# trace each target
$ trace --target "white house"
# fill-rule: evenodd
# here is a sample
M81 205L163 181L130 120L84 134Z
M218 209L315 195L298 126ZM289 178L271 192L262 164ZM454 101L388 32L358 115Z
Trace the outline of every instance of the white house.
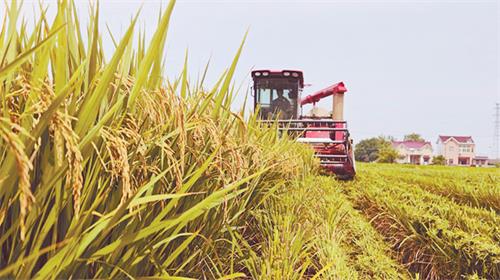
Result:
M469 166L473 164L473 160L475 157L475 144L471 136L442 136L440 135L437 140L438 148L438 154L444 156L446 160L446 165L456 165Z
M401 157L401 158L396 161L399 163L407 163L425 165L430 163L433 151L432 149L432 145L430 142L422 141L392 141L392 145Z

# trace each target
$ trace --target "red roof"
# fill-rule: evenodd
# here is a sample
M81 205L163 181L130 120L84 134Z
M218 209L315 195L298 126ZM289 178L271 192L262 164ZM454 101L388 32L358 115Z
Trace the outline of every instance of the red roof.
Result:
M410 148L416 149L420 149L427 144L431 145L431 143L426 141L392 141L392 143L393 147L397 147L398 145L403 144L405 147Z
M440 135L439 138L442 142L445 142L451 138L455 139L457 142L462 143L474 143L474 142L471 136L444 136Z

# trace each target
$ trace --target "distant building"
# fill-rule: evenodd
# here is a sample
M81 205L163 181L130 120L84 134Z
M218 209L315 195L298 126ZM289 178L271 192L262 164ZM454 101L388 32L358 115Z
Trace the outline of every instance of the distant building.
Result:
M392 145L401 157L396 161L399 163L403 163L418 164L425 165L430 163L432 155L433 150L432 149L432 145L430 142L418 141L392 141Z
M472 161L472 165L481 167L484 166L488 166L489 162L489 160L487 156L475 156Z
M437 141L438 147L437 153L445 157L447 165L455 165L468 166L472 165L475 157L475 144L471 136L439 136Z

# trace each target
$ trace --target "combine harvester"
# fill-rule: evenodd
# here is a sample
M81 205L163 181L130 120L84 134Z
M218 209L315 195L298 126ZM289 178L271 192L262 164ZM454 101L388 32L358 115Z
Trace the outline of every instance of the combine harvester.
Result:
M280 131L296 137L297 141L311 145L315 151L315 155L320 159L321 166L324 172L331 175L335 174L341 180L352 180L355 175L355 165L352 142L347 128L347 124L343 117L343 104L344 94L347 90L342 81L305 97L301 99L301 94L304 87L303 72L298 70L256 70L251 73L253 81L254 109L258 112L258 116L262 123L269 125L275 123L277 118L278 127ZM333 96L333 114L324 109L315 106L318 101L329 96ZM313 104L313 109L306 115L302 115L302 105Z

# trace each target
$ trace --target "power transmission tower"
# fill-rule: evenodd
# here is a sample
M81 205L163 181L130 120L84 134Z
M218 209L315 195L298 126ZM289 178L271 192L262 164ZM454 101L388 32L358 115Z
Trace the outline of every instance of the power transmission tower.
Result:
M493 145L494 149L494 156L496 159L500 159L499 151L500 149L500 145L499 141L500 137L500 103L497 102L495 106L495 111L494 130L494 141Z

